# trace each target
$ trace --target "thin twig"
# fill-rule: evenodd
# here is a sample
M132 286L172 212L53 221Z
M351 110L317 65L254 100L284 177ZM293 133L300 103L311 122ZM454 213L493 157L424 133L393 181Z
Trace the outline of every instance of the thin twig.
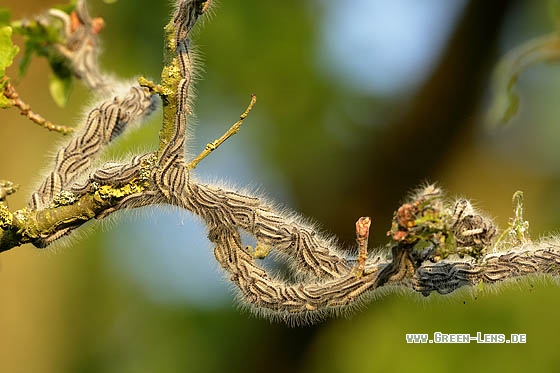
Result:
M195 168L201 160L208 156L211 152L215 150L223 143L229 138L237 133L242 125L245 118L246 118L256 102L256 95L252 94L250 103L244 112L240 115L240 119L230 127L228 131L218 139L211 143L208 143L203 151L195 158L188 164L187 169L191 170Z
M356 223L356 230L357 242L359 245L359 254L357 260L358 264L356 270L358 275L361 276L364 272L367 256L367 248L368 244L369 232L371 224L371 217L360 217Z
M57 125L47 120L40 115L32 111L30 106L22 100L12 84L8 81L5 85L3 95L8 99L12 101L14 107L19 108L21 115L26 117L30 120L39 125L51 131L58 132L65 135L71 134L74 130L73 128L65 127L67 126Z

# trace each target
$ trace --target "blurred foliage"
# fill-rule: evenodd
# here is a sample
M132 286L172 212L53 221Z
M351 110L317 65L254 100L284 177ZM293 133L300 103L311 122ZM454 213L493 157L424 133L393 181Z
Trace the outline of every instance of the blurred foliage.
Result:
M65 3L61 4L56 4L52 5L52 8L61 10L66 13L69 14L74 10L77 4L77 0L70 0Z
M510 51L499 63L494 74L494 96L493 103L489 110L487 121L489 125L506 124L517 114L519 106L519 97L515 90L515 86L521 73L536 63L560 61L560 39L558 33L552 34L531 40Z
M558 0L549 0L550 13L552 18L555 23L557 28L560 28L560 1Z
M560 216L554 207L560 202L560 167L557 154L560 131L556 98L560 83L553 67L536 67L520 77L517 87L523 104L509 131L487 136L481 128L490 76L500 55L550 28L547 2L473 0L468 3L425 85L406 97L378 97L340 85L317 71L322 3L318 1L288 1L225 0L195 37L205 66L195 103L199 123L192 153L227 129L225 121L236 119L252 92L260 99L239 135L223 146L248 156L258 180L235 179L236 185L260 184L270 197L318 221L326 230L336 233L347 246L353 245L353 224L358 216L371 215L374 221L371 242L384 244L393 212L406 192L427 178L439 181L453 195L472 197L504 227L511 212L510 194L517 189L525 190L525 211L534 235L560 227ZM540 279L511 284L496 292L492 289L461 293L451 297L432 296L426 301L418 296L394 294L368 302L350 318L333 319L311 327L291 328L249 316L230 303L203 307L185 301L174 305L153 300L114 263L113 253L123 249L133 254L140 243L126 245L109 239L98 223L91 223L91 234L73 239L64 250L49 249L45 256L28 246L0 256L0 372L254 372L319 372L424 371L521 370L554 371L560 369L560 359L552 342L560 330L554 321L560 302L560 287ZM160 76L163 28L168 18L167 3L145 0L119 1L111 5L91 0L91 14L104 17L102 68L122 77ZM36 171L48 165L44 154L56 151L57 136L31 126L22 126L18 116L3 110L0 129L0 153L1 163L0 176L28 187L10 198L10 207L20 208L37 180ZM17 90L47 118L61 122L74 123L88 97L78 83L65 112L45 100L48 69L46 62L33 62ZM527 345L406 345L405 333L527 333ZM158 115L122 141L107 154L118 157L132 150L150 148L157 144ZM9 4L14 19L35 14L50 5L40 0L23 0ZM199 167L201 175L211 162L228 163L222 149ZM121 214L111 219L110 229L117 234L124 221ZM218 274L213 263L200 262L210 272ZM161 247L172 237L161 237ZM185 250L198 250L185 244Z
M8 81L5 75L6 74L6 70L12 63L14 58L17 54L19 50L17 46L13 44L11 37L12 33L12 29L8 26L0 27L0 92L4 91L4 88ZM0 108L5 108L11 105L11 101L6 98L2 95L0 95Z
M0 8L0 26L4 26L8 25L11 17L11 12L6 8Z

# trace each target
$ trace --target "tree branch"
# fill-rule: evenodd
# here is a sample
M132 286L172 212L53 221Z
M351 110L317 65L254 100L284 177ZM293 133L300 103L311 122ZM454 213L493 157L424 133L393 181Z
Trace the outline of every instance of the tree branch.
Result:
M495 242L496 228L491 220L479 213L464 198L450 203L436 185L429 185L418 190L412 198L397 209L393 217L388 253L366 254L371 219L362 217L355 226L360 251L357 258L344 256L339 244L293 214L279 211L275 207L248 193L200 183L188 172L200 161L201 155L189 164L185 158L186 119L191 112L189 103L193 72L189 47L189 35L198 18L206 12L211 2L198 0L179 0L171 21L166 27L166 61L160 85L144 80L123 94L102 102L90 111L84 126L57 155L52 172L32 196L29 207L11 213L4 203L6 190L0 202L0 252L27 243L45 247L93 218L101 219L116 211L163 203L170 204L190 211L206 223L216 259L240 291L240 299L257 312L293 323L311 322L327 314L336 313L380 293L380 288L404 288L427 295L435 291L446 295L461 287L495 283L508 279L538 274L559 275L560 253L558 239L549 239L533 244L526 234L527 223L522 218L522 195L514 195L514 217L505 233ZM147 114L153 107L153 96L157 93L162 97L164 114L159 147L156 151L134 157L127 163L107 163L90 173L92 161L130 122ZM295 281L287 281L270 274L256 261L271 254L278 256L289 262ZM251 104L232 129L214 143L216 147L237 131L254 103L254 95ZM243 247L239 231L249 232L257 241L257 248ZM89 64L82 76L96 76L96 65ZM92 89L110 89L102 84L91 84ZM81 1L78 15L86 13ZM89 24L85 15L80 24ZM92 79L98 82L109 82L103 79Z

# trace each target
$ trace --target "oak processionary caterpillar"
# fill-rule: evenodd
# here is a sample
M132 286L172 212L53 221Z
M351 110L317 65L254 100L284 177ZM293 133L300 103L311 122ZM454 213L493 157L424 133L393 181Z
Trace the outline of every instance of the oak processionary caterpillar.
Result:
M246 192L198 182L192 171L199 161L237 131L254 103L255 98L236 124L223 137L208 145L202 155L190 161L186 159L185 145L194 71L190 34L198 19L208 12L211 1L180 0L166 29L166 61L160 86L141 78L139 83L117 94L113 88L118 84L100 73L97 64L99 23L89 16L84 0L78 0L74 15L51 9L44 18L62 20L63 43L53 46L71 65L75 74L93 91L105 98L89 111L83 126L57 154L51 171L31 197L28 208L11 213L0 202L0 252L29 241L38 247L48 246L93 218L101 219L116 211L157 204L170 204L189 211L205 222L216 259L237 289L240 302L258 314L295 324L314 322L326 315L344 312L388 291L404 289L426 295L433 293L449 294L462 287L496 283L521 276L544 274L558 276L560 269L560 255L556 238L533 243L526 234L526 222L522 219L521 196L517 195L517 208L510 227L498 237L494 223L474 209L465 198L449 203L438 186L428 185L420 189L396 211L389 234L388 253L367 253L370 218L359 218L356 226L359 254L357 258L347 258L334 238L325 237L318 229L293 213L281 211L261 198ZM159 103L160 96L164 114L159 150L134 156L127 162L109 162L92 171L98 154L132 123L148 116ZM292 282L273 275L256 262L271 254L286 260L295 277ZM255 248L242 245L241 231L256 238Z

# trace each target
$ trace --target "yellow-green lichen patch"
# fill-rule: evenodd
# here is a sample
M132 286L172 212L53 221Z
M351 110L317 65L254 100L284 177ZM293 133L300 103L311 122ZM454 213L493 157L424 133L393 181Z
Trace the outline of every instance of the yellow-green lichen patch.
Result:
M129 195L141 192L147 187L146 182L137 183L136 180L134 180L120 187L116 187L109 185L104 185L99 187L95 193L99 201L112 200L117 200L125 197Z
M51 207L64 206L70 205L74 203L79 200L78 196L71 192L67 191L61 191L54 196L52 202Z
M5 205L1 204L0 205L0 228L6 228L12 225L13 220L13 216Z
M148 186L151 179L152 171L156 166L157 164L157 156L156 154L152 154L147 158L142 161L139 179L141 183L149 183L145 186Z
M257 244L254 249L250 246L247 247L247 248L251 254L252 257L256 259L263 259L267 257L271 250L271 248L269 245L265 245L261 243L257 243Z

